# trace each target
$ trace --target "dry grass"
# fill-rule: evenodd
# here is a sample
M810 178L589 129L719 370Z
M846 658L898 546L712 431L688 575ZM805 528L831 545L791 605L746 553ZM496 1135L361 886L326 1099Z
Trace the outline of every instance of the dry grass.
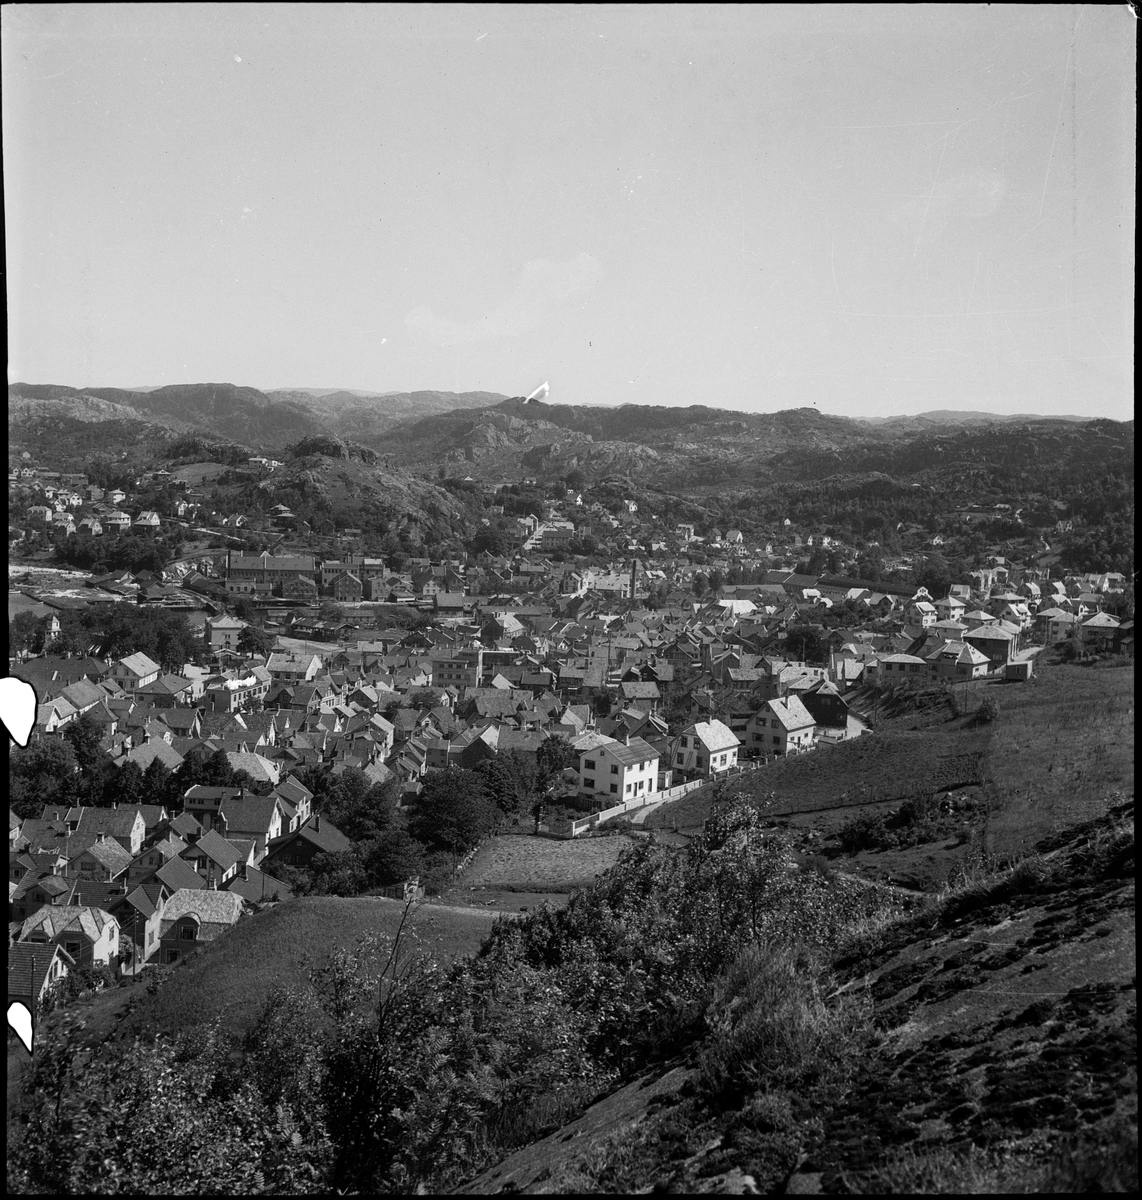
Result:
M590 885L595 876L610 868L632 844L627 837L586 838L571 840L557 840L538 837L517 836L494 839L483 847L460 879L461 888L518 890L532 892L565 892Z

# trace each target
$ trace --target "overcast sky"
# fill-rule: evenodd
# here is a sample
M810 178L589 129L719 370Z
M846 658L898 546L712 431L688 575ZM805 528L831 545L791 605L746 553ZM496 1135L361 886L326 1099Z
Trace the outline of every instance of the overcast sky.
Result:
M524 393L549 378L551 403L706 404L762 411L811 405L832 413L866 416L951 408L1132 417L1135 23L1126 6L771 6L105 5L4 6L3 83L10 380L112 386L218 381L248 385Z

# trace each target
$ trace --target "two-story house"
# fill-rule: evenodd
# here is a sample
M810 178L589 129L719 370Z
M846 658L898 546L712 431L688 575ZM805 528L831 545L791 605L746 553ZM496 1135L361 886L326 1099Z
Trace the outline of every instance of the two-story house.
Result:
M672 761L674 770L688 776L710 778L728 771L737 765L740 740L726 724L715 717L707 721L699 721L691 724L684 729L672 745Z
M82 906L46 906L27 918L22 925L19 937L20 941L58 944L79 967L116 966L118 959L119 923L114 917L101 909Z
M137 653L116 661L107 675L125 692L134 693L137 689L158 680L161 672L160 666L143 653Z
M580 751L579 774L579 793L592 800L602 808L641 798L649 799L658 792L659 752L641 738L627 736L621 741L597 734L588 736L592 748Z
M812 749L816 731L816 721L799 696L790 695L786 697L767 700L752 717L747 726L747 734L751 748L759 755L767 757L799 753Z

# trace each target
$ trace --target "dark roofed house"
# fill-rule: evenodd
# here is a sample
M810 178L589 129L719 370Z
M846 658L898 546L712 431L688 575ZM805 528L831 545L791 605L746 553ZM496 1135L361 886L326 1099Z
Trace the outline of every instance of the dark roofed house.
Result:
M8 947L8 1003L21 1002L34 1012L50 993L51 989L60 982L75 965L75 961L60 945L29 942L18 942Z
M265 870L270 871L279 864L304 867L309 865L318 853L346 851L352 848L353 843L326 819L315 813L306 823L293 832L285 834L271 842L262 866Z

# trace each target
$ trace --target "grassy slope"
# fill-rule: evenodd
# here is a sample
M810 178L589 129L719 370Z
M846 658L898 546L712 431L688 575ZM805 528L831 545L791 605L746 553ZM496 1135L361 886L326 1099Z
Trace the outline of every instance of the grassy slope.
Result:
M738 786L760 799L774 796L767 813L776 818L813 814L791 822L831 832L863 806L896 804L913 795L936 792L952 786L981 783L991 798L991 811L984 834L985 852L1002 858L1017 854L1055 828L1094 816L1105 796L1114 791L1133 792L1133 664L1100 664L1094 667L1050 663L1039 657L1036 675L1028 683L988 684L987 693L999 699L1000 715L991 726L973 726L969 718L949 719L948 712L930 711L880 721L876 734L808 755L790 758L742 777ZM704 789L651 813L647 828L697 827L709 814L713 791Z
M137 989L138 1002L121 1027L121 1033L184 1028L208 1021L220 1013L230 1030L241 1031L250 1022L274 985L301 985L305 980L304 958L319 967L335 946L351 947L365 933L394 934L404 908L399 902L376 898L304 897L281 904L243 921L218 942L177 968L153 997ZM443 962L478 950L498 914L426 904L419 909L413 922L420 948Z

